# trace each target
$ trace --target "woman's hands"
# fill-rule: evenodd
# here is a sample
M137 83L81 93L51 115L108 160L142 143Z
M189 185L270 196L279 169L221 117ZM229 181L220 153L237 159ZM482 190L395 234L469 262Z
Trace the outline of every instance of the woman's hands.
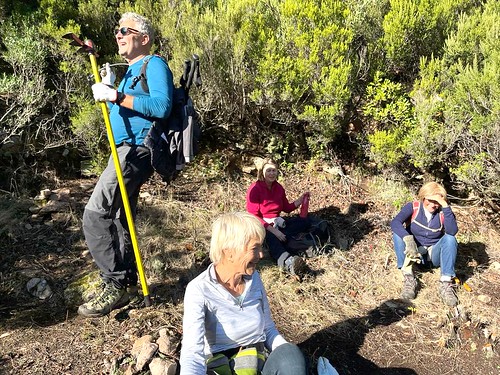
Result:
M268 232L269 231L277 237L281 242L285 242L286 240L286 235L277 228L271 225L268 225L267 228Z
M424 198L430 201L434 201L438 203L441 207L448 207L448 203L441 194L435 194L433 195L427 196Z
M305 196L311 194L308 192L306 192L302 194L299 198L294 201L295 208L296 206L297 208L302 205L302 204L304 200Z

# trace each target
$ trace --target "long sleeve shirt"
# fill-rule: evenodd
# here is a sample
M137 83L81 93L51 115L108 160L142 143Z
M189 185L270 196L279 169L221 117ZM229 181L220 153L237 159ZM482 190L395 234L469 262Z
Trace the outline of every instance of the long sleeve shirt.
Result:
M158 56L152 56L149 61L147 67L148 84L149 94L144 91L140 82L137 82L133 88L131 88L134 78L140 76L141 68L144 62L144 59L139 60L128 67L128 69L118 87L118 91L130 95L134 96L133 109L122 107L117 104L110 104L110 120L113 132L114 140L117 145L125 141L129 143L139 145L143 144L144 139L148 132L154 119L158 119L167 118L171 112L173 93L173 81L172 74L168 66L164 60Z
M418 246L431 246L437 243L445 233L455 236L458 231L458 228L455 216L450 206L440 208L430 215L430 220L427 219L422 202L420 203L420 207L416 216L407 229L406 225L413 215L413 203L411 202L406 204L398 214L394 218L391 222L391 227L392 231L402 238L409 234L413 235ZM444 217L444 223L441 225L440 212L442 212Z
M242 346L263 342L270 351L287 341L279 333L271 317L268 300L259 274L256 270L252 275L245 279L245 289L239 299L231 295L217 280L214 267L212 263L206 270L188 284L184 298L183 336L180 360L181 375L198 375L206 373L206 361L209 355L215 353Z
M256 181L251 185L247 191L246 202L246 208L248 212L255 215L266 228L269 224L262 218L274 218L279 216L281 212L289 213L297 208L293 202L289 202L284 189L282 185L275 181L271 184L271 189L268 188L265 181Z

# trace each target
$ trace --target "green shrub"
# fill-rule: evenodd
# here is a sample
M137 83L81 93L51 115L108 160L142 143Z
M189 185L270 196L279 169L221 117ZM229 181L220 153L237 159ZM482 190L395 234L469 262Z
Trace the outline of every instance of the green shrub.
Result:
M375 75L373 82L367 86L366 101L362 108L364 116L371 121L371 126L367 138L370 145L370 158L376 162L379 167L392 166L396 165L402 161L405 157L407 152L408 136L414 126L413 107L401 84L392 82L384 77L382 73L378 72Z
M440 166L449 168L454 178L462 184L463 189L476 192L489 199L498 199L500 160L500 150L498 144L498 133L500 121L500 106L499 102L500 82L500 52L497 47L500 28L500 4L496 1L487 1L484 7L461 17L456 30L447 40L442 59L422 60L421 79L416 82L414 93L416 114L419 124L427 124L426 130L414 135L419 144L415 149L427 154L427 158ZM414 156L415 162L422 164L425 160Z
M264 53L258 63L258 71L255 78L257 86L250 97L257 103L267 104L276 118L285 122L293 121L294 117L305 122L305 129L309 144L333 140L340 130L340 120L344 117L343 109L350 96L350 87L351 64L348 58L348 48L352 38L352 32L345 27L345 20L349 12L343 3L338 1L283 1L279 3L279 17L273 29L269 28ZM291 110L293 116L284 108Z
M389 72L405 79L413 80L418 75L419 62L422 57L438 57L442 55L442 48L449 33L454 30L459 15L469 11L477 6L477 2L473 0L448 1L444 0L390 0L390 10L384 18L383 26L384 30L383 43L387 56Z

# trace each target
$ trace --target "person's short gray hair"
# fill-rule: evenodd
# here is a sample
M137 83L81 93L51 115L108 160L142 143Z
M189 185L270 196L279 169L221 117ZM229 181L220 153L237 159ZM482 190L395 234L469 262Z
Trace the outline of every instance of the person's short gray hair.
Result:
M209 253L211 261L215 264L219 263L223 257L225 250L232 250L236 252L244 251L251 240L256 240L262 243L265 237L265 228L255 215L245 212L233 212L220 215L215 221L212 226L212 234Z
M143 16L133 12L129 12L122 14L122 15L119 21L119 24L126 20L131 20L135 21L137 30L143 34L148 35L151 42L152 42L155 36L153 27L149 19Z

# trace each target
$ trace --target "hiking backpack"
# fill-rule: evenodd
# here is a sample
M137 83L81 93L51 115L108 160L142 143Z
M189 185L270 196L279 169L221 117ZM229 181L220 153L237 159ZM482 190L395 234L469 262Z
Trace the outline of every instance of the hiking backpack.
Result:
M154 169L162 178L164 182L171 183L187 163L191 162L198 151L198 143L201 132L195 108L192 100L189 95L189 90L193 83L199 88L202 84L199 67L199 58L196 54L191 60L184 60L184 70L179 82L179 87L174 87L171 113L168 118L154 121L144 141L144 145L149 148L151 155L151 163ZM152 56L147 56L144 60L138 79L145 93L149 93L147 82L147 65Z
M287 250L296 255L311 257L330 252L333 247L333 230L331 224L326 220L315 217L310 217L311 225L308 231L288 238L286 245Z

